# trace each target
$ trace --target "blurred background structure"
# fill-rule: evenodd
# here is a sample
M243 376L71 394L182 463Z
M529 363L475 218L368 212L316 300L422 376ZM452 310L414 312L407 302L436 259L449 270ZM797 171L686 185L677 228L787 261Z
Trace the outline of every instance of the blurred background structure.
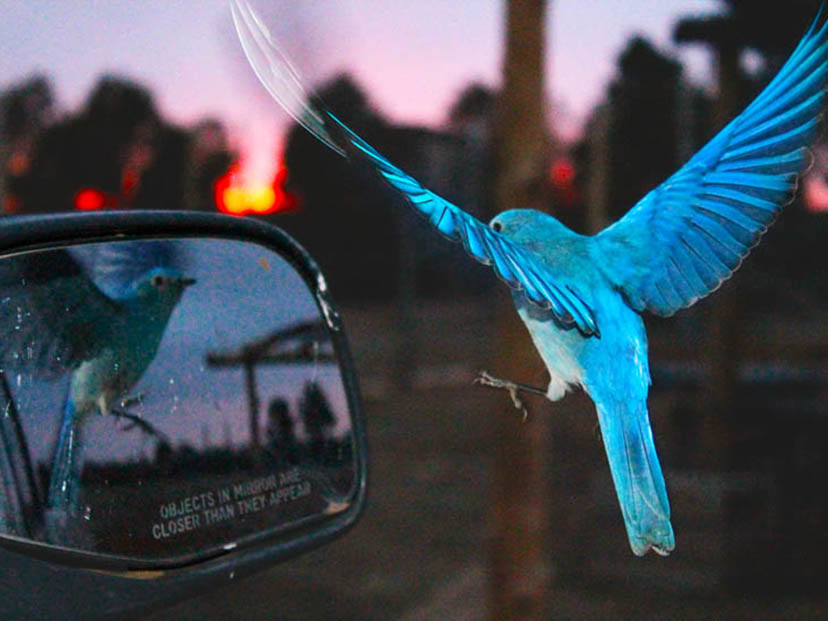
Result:
M252 158L240 125L208 107L182 121L168 120L172 97L195 102L213 92L194 88L166 92L122 73L104 70L77 105L67 106L57 97L48 59L29 56L13 74L0 74L0 208L7 215L91 209L202 209L263 218L291 232L317 258L343 307L367 403L373 489L365 518L345 540L179 608L182 616L231 614L263 619L280 609L281 618L485 618L491 543L498 541L498 486L525 482L528 472L502 470L514 436L538 433L545 451L539 547L545 589L540 611L551 617L646 616L818 616L828 611L828 498L823 492L828 463L828 294L820 266L828 260L828 142L819 142L799 193L735 277L714 295L671 319L648 318L653 382L649 408L673 509L678 549L668 558L634 558L628 548L590 401L577 393L556 404L534 400L525 426L503 395L470 387L480 368L536 384L545 381L542 368L504 353L501 309L510 303L508 292L483 268L437 237L383 190L293 124L269 142L267 183L252 183L246 169ZM819 1L677 0L658 3L669 40L656 40L646 30L608 51L608 24L624 21L613 4L555 0L545 13L550 57L558 61L547 80L538 172L522 195L582 233L594 232L617 218L679 166L755 95L783 63L816 12ZM468 75L435 121L426 124L403 103L381 106L357 66L320 79L317 92L339 116L385 155L434 190L484 220L505 204L495 187L504 166L499 157L509 81ZM384 102L401 80L427 91L438 61L461 53L424 39L420 66L372 81ZM304 52L299 59L313 68L312 29L328 34L347 25L284 4L284 26ZM584 59L607 54L608 73L595 101L567 100L567 89L602 65L563 65L565 45L584 49ZM507 5L542 8L541 0L503 0L488 7L505 41ZM262 404L261 425L273 438L285 433L277 404ZM592 16L594 29L580 29L575 46L561 21L578 11ZM222 19L234 73L252 75L235 46L229 18ZM383 9L388 24L419 18L393 2ZM505 329L506 339L533 356L527 335ZM260 90L251 78L230 95L242 102ZM537 618L537 591L512 618ZM395 53L391 48L366 52L365 34L351 45L367 57ZM634 16L657 10L644 0L628 3ZM355 5L377 19L378 4L366 1ZM279 7L264 13L279 28ZM176 57L156 71L175 73ZM488 45L506 58L504 42ZM500 56L486 75L500 74ZM462 39L463 23L449 24Z

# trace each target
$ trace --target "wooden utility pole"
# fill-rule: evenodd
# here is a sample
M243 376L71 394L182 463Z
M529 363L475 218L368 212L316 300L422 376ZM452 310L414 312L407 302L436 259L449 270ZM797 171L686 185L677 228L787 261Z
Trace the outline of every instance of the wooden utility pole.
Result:
M503 399L493 417L497 428L497 443L494 459L489 587L489 612L491 620L544 619L550 571L545 542L547 530L547 480L545 476L546 455L549 450L547 412L538 407L526 424L507 399ZM544 120L543 60L546 0L507 0L507 21L502 93L495 134L495 159L494 205L497 211L520 207L543 209L547 144ZM496 375L543 386L545 374L527 332L509 303L498 310L495 348L496 358L492 367Z

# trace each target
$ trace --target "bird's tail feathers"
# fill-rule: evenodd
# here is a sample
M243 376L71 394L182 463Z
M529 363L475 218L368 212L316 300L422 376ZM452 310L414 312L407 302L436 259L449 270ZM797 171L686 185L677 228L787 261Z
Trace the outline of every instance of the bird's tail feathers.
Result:
M666 555L674 549L675 541L670 519L670 510L663 476L656 452L646 408L646 401L614 399L606 401L598 399L596 403L601 430L612 476L632 550L639 557L651 549L661 555Z
M232 0L231 7L232 15L237 32L246 56L259 79L268 91L292 118L327 146L344 157L346 153L336 142L326 127L326 112L319 105L312 103L312 95L285 52L275 41L267 28L246 0Z
M68 398L64 407L57 443L53 455L52 465L47 502L47 506L52 509L71 510L78 497L80 473L82 465L82 446L80 435L80 426L77 420L77 412L72 400Z

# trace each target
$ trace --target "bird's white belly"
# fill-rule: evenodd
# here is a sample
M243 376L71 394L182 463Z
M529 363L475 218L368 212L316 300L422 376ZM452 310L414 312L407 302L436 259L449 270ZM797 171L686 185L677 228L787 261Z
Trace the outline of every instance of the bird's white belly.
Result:
M520 308L518 312L528 329L534 344L541 356L550 375L550 380L546 395L549 400L554 401L560 400L572 386L582 386L583 369L577 359L576 354L583 345L583 337L575 330L560 330L552 320L541 320L530 317L526 308Z
M98 358L83 362L73 374L70 385L70 395L78 413L98 412L102 414L108 414L111 408L137 382L146 365L126 364L129 359L129 352L115 351L108 349Z

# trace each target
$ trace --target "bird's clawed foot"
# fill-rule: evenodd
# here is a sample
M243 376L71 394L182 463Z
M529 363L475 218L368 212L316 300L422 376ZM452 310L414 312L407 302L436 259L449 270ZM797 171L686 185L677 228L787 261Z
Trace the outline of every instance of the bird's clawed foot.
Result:
M120 407L122 410L126 410L135 405L141 405L143 402L145 397L143 393L139 393L132 396L127 396L122 399L120 403Z
M129 430L135 428L139 429L146 434L159 440L160 441L169 443L169 437L140 416L135 414L130 413L124 410L113 408L111 411L112 415L129 421L122 429Z
M510 396L516 409L523 411L523 417L524 423L528 418L528 411L523 402L518 395L519 391L529 392L543 396L546 396L546 392L540 389L531 386L497 378L482 370L479 375L474 379L474 384L485 386L493 388L506 390Z

